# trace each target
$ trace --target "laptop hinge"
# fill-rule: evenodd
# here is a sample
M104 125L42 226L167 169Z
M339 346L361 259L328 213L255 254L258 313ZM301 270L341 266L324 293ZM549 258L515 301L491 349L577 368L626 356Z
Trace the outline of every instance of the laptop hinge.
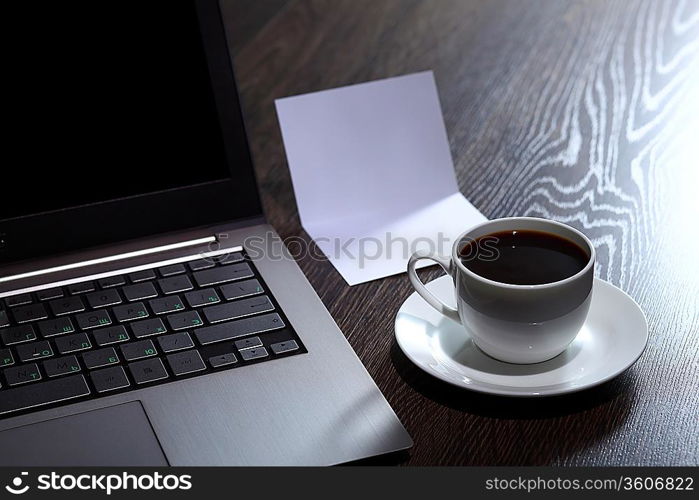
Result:
M0 277L0 283L4 283L17 280L45 275L53 273L78 269L90 266L128 259L136 257L141 257L158 253L206 244L210 244L217 241L217 236L209 236L160 246L143 249L119 254L111 255L94 259L67 264L3 277Z

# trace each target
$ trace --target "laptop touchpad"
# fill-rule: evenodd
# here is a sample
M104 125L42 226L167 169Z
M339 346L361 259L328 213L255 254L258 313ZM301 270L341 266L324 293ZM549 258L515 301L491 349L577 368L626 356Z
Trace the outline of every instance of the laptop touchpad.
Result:
M0 432L0 466L162 466L168 464L145 412L140 402L136 401L20 427Z

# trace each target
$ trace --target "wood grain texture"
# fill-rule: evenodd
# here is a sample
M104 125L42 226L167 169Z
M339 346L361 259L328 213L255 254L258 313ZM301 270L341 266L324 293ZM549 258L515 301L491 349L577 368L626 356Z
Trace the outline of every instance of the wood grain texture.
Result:
M300 266L416 442L412 451L394 460L405 464L528 465L697 465L699 461L699 265L697 261L699 246L699 1L424 0L290 0L239 47L235 62L267 217L283 237L309 238L300 226L273 103L275 98L430 69L434 69L461 191L489 218L518 215L544 216L574 225L592 238L599 253L598 276L622 288L640 303L650 323L650 343L634 368L600 387L573 395L537 400L518 400L474 394L444 385L412 366L396 346L393 335L394 315L412 291L405 274L349 288L328 262L300 257ZM236 16L245 17L243 5L227 0L227 28L234 28ZM423 271L423 279L432 279L440 273L433 269Z
M261 29L288 4L290 0L220 0L221 9L227 23L227 35L230 52L234 57L243 46L249 44Z

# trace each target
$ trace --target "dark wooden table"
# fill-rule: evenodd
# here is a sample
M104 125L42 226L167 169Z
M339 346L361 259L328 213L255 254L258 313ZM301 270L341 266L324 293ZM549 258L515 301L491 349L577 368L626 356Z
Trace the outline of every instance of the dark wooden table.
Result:
M639 302L650 322L650 345L636 365L614 381L578 394L534 400L489 397L447 386L414 367L395 345L393 330L395 312L412 291L405 274L349 288L330 263L302 257L300 266L416 442L412 451L387 460L403 464L531 465L698 465L699 451L699 1L420 0L225 0L224 9L267 216L282 236L310 240L300 225L273 102L276 98L430 69L435 73L461 191L489 218L519 215L544 216L571 224L591 236L598 250L598 276L622 288ZM434 267L422 272L425 280L440 273Z

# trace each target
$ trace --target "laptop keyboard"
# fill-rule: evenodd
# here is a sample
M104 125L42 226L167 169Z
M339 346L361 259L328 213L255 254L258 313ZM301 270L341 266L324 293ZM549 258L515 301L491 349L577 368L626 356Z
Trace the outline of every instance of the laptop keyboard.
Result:
M0 418L24 412L122 392L307 352L252 263L241 251L221 256L203 259L6 297L0 311Z

